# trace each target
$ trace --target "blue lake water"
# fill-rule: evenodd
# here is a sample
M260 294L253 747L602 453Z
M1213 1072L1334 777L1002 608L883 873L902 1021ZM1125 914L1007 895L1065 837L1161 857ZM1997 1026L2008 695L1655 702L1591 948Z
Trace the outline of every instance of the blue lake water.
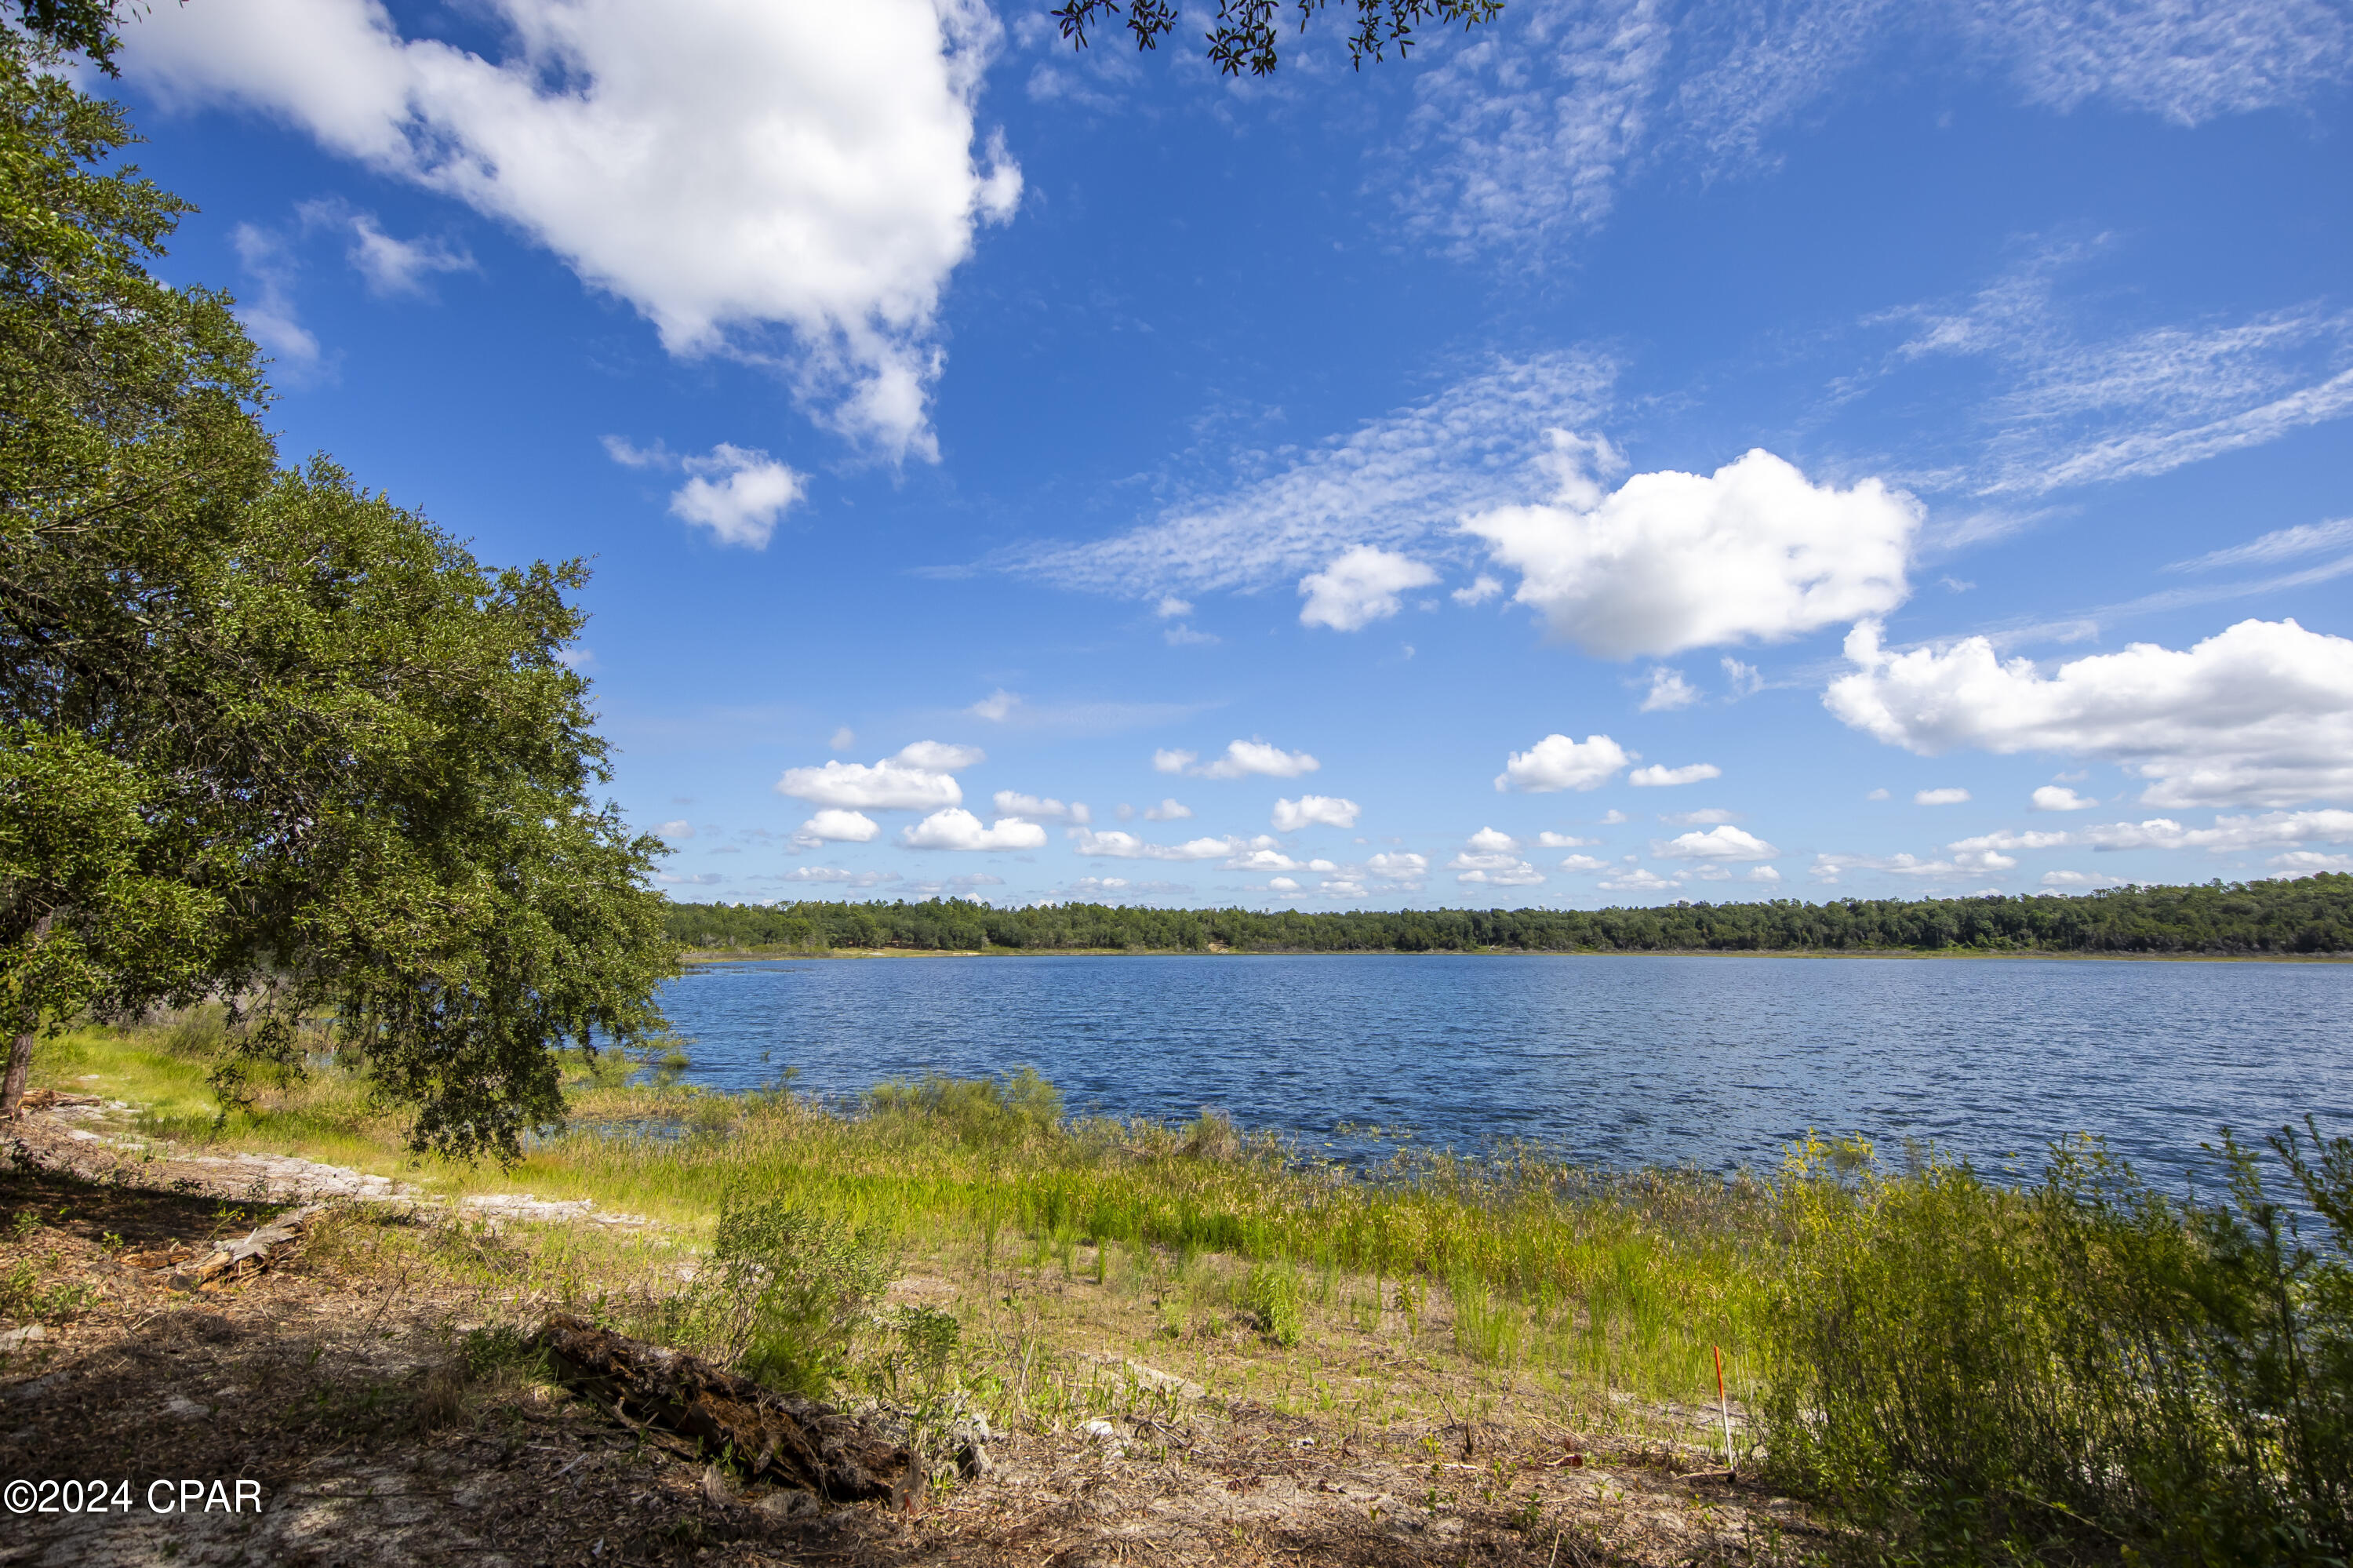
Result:
M1567 1159L1601 1165L1689 1161L1706 1168L1769 1167L1806 1130L1865 1134L1890 1150L1913 1137L1987 1165L2039 1158L2049 1139L2077 1131L2098 1133L2153 1177L2176 1178L2222 1123L2254 1133L2312 1112L2337 1131L2353 1130L2353 965L1666 957L1377 956L837 959L710 966L671 983L662 1003L694 1058L687 1081L729 1090L759 1086L796 1065L801 1091L845 1097L894 1075L996 1075L1030 1065L1062 1088L1071 1109L1178 1119L1217 1107L1248 1128L1278 1128L1350 1157L1378 1146L1334 1130L1344 1123L1412 1128L1419 1141L1469 1149L1493 1138L1535 1139Z

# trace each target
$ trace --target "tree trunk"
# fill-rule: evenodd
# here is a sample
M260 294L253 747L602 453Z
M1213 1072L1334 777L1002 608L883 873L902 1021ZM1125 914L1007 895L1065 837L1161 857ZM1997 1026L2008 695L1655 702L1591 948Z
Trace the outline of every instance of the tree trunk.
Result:
M35 1042L35 1033L28 1028L14 1035L4 1082L0 1082L0 1119L14 1118L18 1113L19 1104L27 1082Z
M5 1079L0 1081L0 1119L15 1118L19 1113L20 1102L27 1083L38 1019L37 1010L27 1006L19 1019L19 1030L13 1038ZM54 911L42 914L29 934L28 947L36 947L47 937L55 917Z

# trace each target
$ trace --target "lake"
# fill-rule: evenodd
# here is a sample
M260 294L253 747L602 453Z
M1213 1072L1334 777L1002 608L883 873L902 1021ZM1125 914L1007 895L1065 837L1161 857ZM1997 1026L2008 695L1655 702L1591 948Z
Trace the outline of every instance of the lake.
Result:
M1370 955L1366 956L918 958L746 963L700 968L667 987L662 1003L694 1058L686 1081L727 1090L758 1087L796 1065L800 1091L846 1097L894 1075L997 1075L1029 1065L1061 1087L1071 1109L1179 1119L1216 1107L1247 1128L1278 1128L1351 1160L1387 1149L1344 1126L1411 1129L1419 1142L1472 1149L1492 1139L1531 1139L1581 1163L1769 1167L1806 1130L1865 1134L1893 1154L1910 1137L1993 1167L2022 1155L2032 1167L2052 1138L2096 1132L2153 1178L2175 1178L2223 1122L2249 1135L2310 1112L2340 1133L2353 1125L2353 965L2066 960Z

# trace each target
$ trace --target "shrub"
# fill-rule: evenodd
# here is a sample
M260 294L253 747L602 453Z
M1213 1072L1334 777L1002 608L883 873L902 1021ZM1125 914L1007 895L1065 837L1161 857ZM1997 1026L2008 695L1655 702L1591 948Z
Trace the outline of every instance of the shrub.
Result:
M2286 1128L2270 1145L2331 1234L2325 1252L2306 1245L2298 1217L2267 1197L2256 1160L2224 1135L2229 1201L2205 1205L2168 1200L2090 1141L2057 1146L2038 1188L2019 1192L1982 1181L1968 1167L1930 1160L1910 1174L1836 1171L1817 1143L1794 1156L1778 1191L1787 1246L1767 1314L1770 1380L1760 1412L1772 1466L1791 1487L1829 1502L1898 1562L2069 1561L2129 1549L2146 1561L2341 1563L2348 1548L2348 1459L2353 1452L2353 1278L2345 1252L2353 1209L2353 1143L2311 1136L2311 1152Z
M719 1219L711 1256L691 1297L690 1334L710 1353L779 1390L821 1398L847 1370L852 1345L897 1272L896 1260L875 1235L854 1231L845 1221L781 1199L761 1202L729 1202Z
M1253 1326L1275 1344L1287 1348L1299 1344L1303 1328L1303 1290L1297 1272L1287 1260L1280 1259L1254 1265L1245 1277L1238 1303Z
M896 1079L875 1086L866 1096L870 1114L877 1119L942 1127L965 1144L983 1147L1003 1147L1050 1138L1060 1129L1063 1109L1060 1091L1033 1069L1026 1066L1000 1079L957 1079L933 1073L914 1084Z
M1219 1161L1233 1160L1240 1155L1243 1146L1240 1135L1228 1114L1222 1111L1205 1108L1185 1128L1179 1152L1187 1159Z

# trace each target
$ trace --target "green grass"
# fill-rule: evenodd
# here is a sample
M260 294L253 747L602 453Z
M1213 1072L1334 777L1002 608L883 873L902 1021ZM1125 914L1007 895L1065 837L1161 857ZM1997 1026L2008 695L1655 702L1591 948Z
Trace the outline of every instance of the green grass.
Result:
M804 1389L850 1376L940 1388L951 1374L1046 1425L1105 1407L1108 1373L1047 1334L1033 1302L1076 1289L1172 1348L1251 1341L1219 1363L1238 1393L1305 1414L1336 1408L1326 1360L1380 1349L1441 1370L1438 1399L1550 1401L1549 1419L1588 1429L1675 1430L1672 1408L1715 1405L1714 1346L1724 1348L1732 1393L1756 1417L1736 1456L1850 1525L1840 1550L1886 1563L2345 1563L2353 1478L2353 1142L2274 1143L2295 1207L2266 1195L2255 1159L2226 1143L2227 1200L2197 1203L2158 1193L2091 1144L2059 1148L2039 1186L2003 1185L1935 1158L1891 1171L1859 1143L1808 1144L1771 1178L1725 1180L1692 1171L1589 1171L1514 1147L1474 1158L1405 1149L1374 1170L1348 1171L1213 1116L1183 1126L1063 1117L1059 1095L1038 1077L883 1084L858 1106L832 1108L788 1093L718 1097L572 1062L573 1125L506 1170L411 1160L359 1076L332 1062L222 1118L202 1088L206 1027L200 1018L162 1031L90 1031L43 1048L41 1080L142 1103L139 1128L230 1147L293 1152L389 1173L446 1193L523 1191L649 1216L707 1245L723 1213L768 1217L718 1240L744 1279L815 1281L805 1294L747 1305L639 1288L633 1323L714 1346ZM976 1326L877 1314L864 1260L934 1259ZM613 1242L564 1242L534 1266L579 1293ZM1400 1413L1357 1396L1351 1419L1377 1424Z

